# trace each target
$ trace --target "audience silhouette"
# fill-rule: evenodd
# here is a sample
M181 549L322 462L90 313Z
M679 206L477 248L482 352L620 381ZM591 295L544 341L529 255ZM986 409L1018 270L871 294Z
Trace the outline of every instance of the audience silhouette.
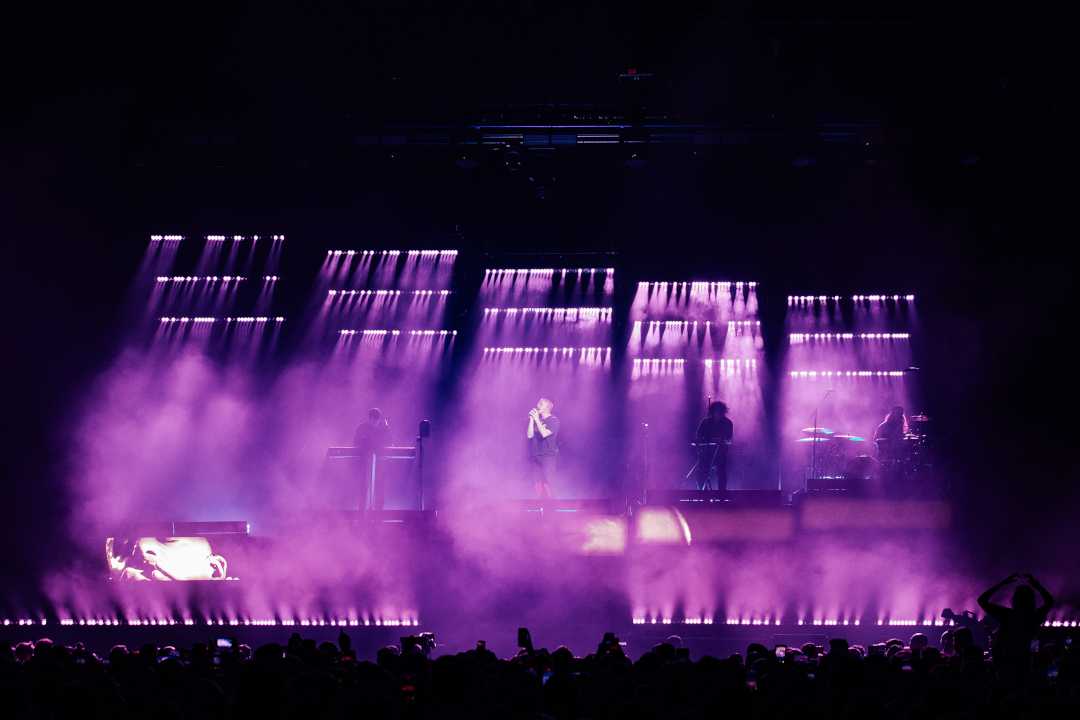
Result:
M865 647L835 636L824 646L810 642L797 647L748 644L744 654L693 660L682 638L673 635L632 661L616 635L607 632L593 653L577 658L567 647L533 649L531 639L513 656L502 660L482 642L469 651L433 657L422 635L379 650L373 663L359 659L349 636L342 631L335 644L292 635L284 645L273 643L253 649L235 642L231 647L147 645L135 650L118 644L102 659L79 644L65 646L46 639L0 647L0 692L7 717L316 718L752 718L877 718L947 718L1075 716L1080 707L1080 669L1076 651L1063 634L1045 635L1036 643L1053 599L1031 575L1013 575L984 592L978 604L999 623L989 652L975 643L969 627L955 625L943 631L938 647L923 633L914 633L907 642L896 637ZM991 602L995 592L1020 580L1008 608Z

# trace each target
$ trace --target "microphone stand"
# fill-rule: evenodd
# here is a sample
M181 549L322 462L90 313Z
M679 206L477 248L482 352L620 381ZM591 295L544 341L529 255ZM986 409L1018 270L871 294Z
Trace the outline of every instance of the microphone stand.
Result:
M647 495L649 486L650 466L649 443L649 425L646 421L641 423L642 439L642 480L641 493L639 499L641 504L647 503Z
M816 458L819 439L818 430L818 421L820 405L824 402L833 391L830 388L815 407L812 420L813 435L812 436L811 464L810 473L811 478L807 478L804 482L804 492L808 492L809 486L809 479L817 479L817 465Z

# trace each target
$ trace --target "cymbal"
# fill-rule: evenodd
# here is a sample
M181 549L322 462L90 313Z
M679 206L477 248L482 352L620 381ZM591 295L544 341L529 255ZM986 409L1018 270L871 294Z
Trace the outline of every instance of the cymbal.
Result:
M835 432L831 429L823 427L809 427L801 429L801 432L805 434L816 435L831 435Z
M830 437L804 437L796 440L796 442L801 443L812 443L831 442L832 438Z
M839 434L833 436L833 439L840 440L844 440L854 442L865 442L865 437L848 434Z
M926 422L931 421L929 417L925 415L916 415L907 417L910 423L912 421L917 422Z

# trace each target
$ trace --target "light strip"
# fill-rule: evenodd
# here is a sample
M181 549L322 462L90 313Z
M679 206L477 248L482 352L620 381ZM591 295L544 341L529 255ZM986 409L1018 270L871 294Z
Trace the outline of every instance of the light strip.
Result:
M403 294L409 295L428 296L448 296L454 292L450 290L411 290L407 291L397 290L362 290L332 289L328 291L329 296L374 296L378 297L389 296L399 296Z
M611 353L611 347L561 347L557 346L541 347L535 347L500 346L496 347L483 347L483 353L500 354L514 353L529 354L556 354L560 353L565 354L570 354L576 351L584 353L589 352L598 352Z
M182 235L160 235L156 234L150 236L151 242L172 241L182 241L185 237Z
M208 282L235 282L244 281L248 278L240 276L156 276L156 283L179 283L183 282L187 283Z
M223 318L209 317L192 317L184 316L174 317L167 316L159 318L160 323L165 324L185 324L189 323L210 324L217 322L234 323L266 323L270 322L279 323L284 322L285 318L281 316L272 317L268 316L241 316L235 317L231 316Z
M856 302L871 301L884 302L889 300L912 302L916 299L914 294L878 294L864 295L860 294L851 296L851 300ZM834 302L838 302L843 298L838 295L826 296L828 295L790 295L786 297L788 305L803 304Z
M841 300L841 296L837 295L831 296L821 295L817 296L809 295L789 295L787 298L788 305L797 304L812 303L814 302L825 303L829 301L838 302Z
M849 340L905 340L910 339L910 333L789 333L789 339L791 343L796 344L816 341Z
M702 360L706 367L710 367L715 364L723 368L746 367L756 367L757 359L751 358L724 358L712 359L710 358Z
M174 617L110 618L101 617L72 619L63 617L58 624L65 627L104 627L127 626L138 627L147 626L256 626L274 627L313 626L350 627L371 626L394 627L419 626L419 621L416 617L393 618L369 617L361 618L311 618L299 619L253 618L208 619L198 622L190 618L178 619ZM1 626L47 626L49 622L45 618L39 619L19 618L15 619L6 618L0 621Z
M247 236L239 235L234 235L230 236L222 235L206 235L205 239L210 242L223 242L228 240L237 241L241 241L249 239L253 241L258 241L261 237L258 235ZM285 235L270 235L272 241L281 241L285 240Z
M368 336L398 336L404 334L414 336L457 336L457 330L434 329L422 330L378 329L341 329L338 334L345 336L353 336L357 335Z
M868 370L828 371L810 371L801 370L789 372L790 377L795 378L845 377L903 377L906 373L901 370L873 371Z
M609 307L527 307L495 308L483 307L484 315L497 315L502 314L510 316L517 315L534 315L549 316L559 319L575 320L580 318L589 319L611 320L613 309Z
M745 287L752 288L756 288L758 283L754 281L720 281L716 282L698 281L676 281L672 282L664 281L642 281L638 283L639 289L651 288L655 289L680 288L689 288L695 290L725 290L734 287L737 289L741 289Z
M553 275L557 273L564 275L571 273L576 273L581 274L588 273L592 274L599 273L614 274L615 268L585 267L580 268L485 268L485 276L496 275L494 276L511 275Z
M854 295L850 298L855 302L870 301L883 302L888 300L899 301L903 300L904 301L911 302L915 300L915 296L913 294L903 295L896 294L890 295L880 294L882 295Z
M354 255L369 256L379 255L388 256L398 256L404 253L410 256L431 257L452 257L458 255L459 250L378 250L351 250L327 250L327 256L356 256Z

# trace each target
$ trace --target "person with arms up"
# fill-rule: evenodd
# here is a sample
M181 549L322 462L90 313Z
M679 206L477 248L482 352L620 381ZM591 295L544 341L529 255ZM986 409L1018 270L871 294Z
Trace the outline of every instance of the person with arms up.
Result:
M1054 601L1048 590L1030 574L1013 574L987 589L978 599L978 604L998 625L991 641L991 656L999 680L1015 690L1027 684L1032 667L1032 645L1047 618ZM1000 590L1011 583L1020 583L1014 588L1009 608L996 603L991 599ZM1043 605L1036 607L1036 592L1041 596Z

